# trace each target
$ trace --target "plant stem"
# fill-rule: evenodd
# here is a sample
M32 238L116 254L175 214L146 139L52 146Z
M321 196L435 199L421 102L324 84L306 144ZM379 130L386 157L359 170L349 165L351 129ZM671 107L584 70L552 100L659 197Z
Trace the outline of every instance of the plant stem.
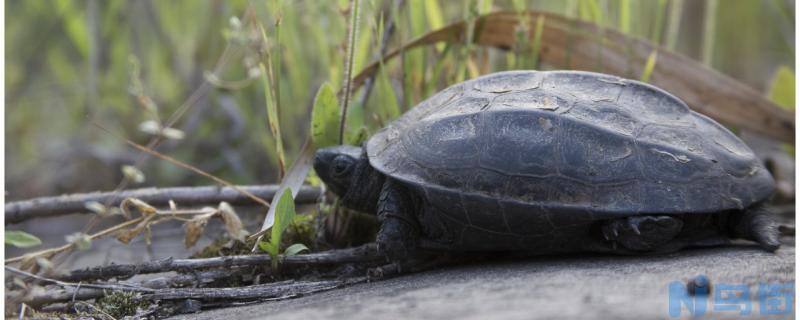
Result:
M348 38L348 50L346 60L346 72L344 98L339 130L339 144L344 144L344 137L347 113L351 95L352 75L352 71L354 63L354 51L356 43L356 39L359 19L359 8L360 0L351 0L350 4L351 8L350 23L350 28Z

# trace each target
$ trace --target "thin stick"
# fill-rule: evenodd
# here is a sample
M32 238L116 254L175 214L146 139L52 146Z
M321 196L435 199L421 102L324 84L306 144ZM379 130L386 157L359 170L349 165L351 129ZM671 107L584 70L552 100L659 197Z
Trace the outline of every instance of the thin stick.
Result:
M334 289L351 282L339 280L327 280L329 281L305 282L297 282L268 284L226 288L180 288L159 290L150 294L143 295L143 297L152 300L197 299L206 300L232 299L240 300L291 297ZM362 282L367 279L358 278Z
M204 271L187 274L181 274L171 277L161 277L147 280L137 283L125 283L134 287L142 287L156 290L174 287L182 287L202 285L240 275L243 269L215 269L217 270ZM105 290L92 288L84 288L80 282L78 287L65 287L62 289L50 289L39 292L35 292L23 299L23 302L35 307L55 303L80 300L86 300L99 298L106 295Z
M175 259L169 258L137 264L128 264L100 266L72 271L68 274L57 279L67 281L79 281L117 278L129 278L135 275L190 270L199 270L223 267L228 268L246 266L271 266L271 259L270 255L242 255L195 259ZM345 263L365 263L385 261L384 256L379 253L375 244L368 244L363 246L345 249L331 250L323 252L291 256L279 256L281 266L300 266L329 265Z
M44 277L14 268L9 266L5 266L5 270L20 275L36 279L42 281L55 284L64 287L82 287L95 289L99 289L123 291L145 292L147 293L154 292L157 290L153 289L129 285L96 284L75 283L62 281Z
M49 217L75 213L91 213L85 206L88 202L106 203L110 206L118 206L125 198L136 198L154 206L167 205L172 200L184 206L215 204L225 201L231 204L253 204L252 200L240 193L234 188L222 186L202 186L194 187L152 188L133 189L124 191L98 192L37 198L5 204L5 224L19 223L29 219ZM264 199L272 199L278 190L278 185L255 185L251 186L236 186ZM314 203L319 196L320 188L304 186L299 189L296 199L297 203Z

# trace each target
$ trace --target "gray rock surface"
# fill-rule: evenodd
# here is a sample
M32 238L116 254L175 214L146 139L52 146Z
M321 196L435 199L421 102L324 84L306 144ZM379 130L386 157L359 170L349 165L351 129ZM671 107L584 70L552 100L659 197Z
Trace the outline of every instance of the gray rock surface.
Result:
M749 284L754 317L761 318L756 293L759 283L793 283L795 268L794 238L784 237L784 246L774 254L763 252L754 246L745 244L721 248L687 250L673 254L631 257L584 255L507 260L449 267L353 286L289 300L261 303L179 316L174 319L249 319L256 318L289 319L570 319L669 319L669 283L675 281L685 282L698 274L705 274L713 284ZM715 319L740 317L737 311L714 311L713 289L707 307ZM685 307L680 318L690 318ZM793 314L774 318L795 318Z

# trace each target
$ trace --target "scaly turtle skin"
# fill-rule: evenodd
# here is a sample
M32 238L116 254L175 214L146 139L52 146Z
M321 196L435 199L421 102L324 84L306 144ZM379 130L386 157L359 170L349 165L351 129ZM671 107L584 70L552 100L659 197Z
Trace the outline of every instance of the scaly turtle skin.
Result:
M314 164L315 170L332 191L341 197L344 205L354 209L377 214L383 225L376 241L392 259L404 259L418 247L454 251L524 251L534 253L575 252L580 251L628 253L673 251L683 247L727 244L730 238L755 239L765 250L774 251L779 246L776 230L762 204L773 192L774 180L749 148L731 132L709 118L692 111L681 100L654 86L603 74L572 71L515 71L492 74L449 87L423 102L369 138L364 147L340 146L318 150Z

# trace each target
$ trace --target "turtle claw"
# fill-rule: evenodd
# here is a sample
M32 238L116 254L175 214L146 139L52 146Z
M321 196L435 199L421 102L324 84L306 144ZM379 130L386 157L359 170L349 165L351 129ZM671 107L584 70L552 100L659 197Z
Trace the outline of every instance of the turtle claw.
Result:
M636 251L649 251L673 239L680 231L683 225L682 221L676 218L668 216L633 216L608 221L602 225L602 234L606 241L610 241L612 250L616 251L619 245L624 248Z
M641 235L641 233L639 229L637 224L632 222L632 221L630 218L628 221L629 226L633 232L637 235Z

